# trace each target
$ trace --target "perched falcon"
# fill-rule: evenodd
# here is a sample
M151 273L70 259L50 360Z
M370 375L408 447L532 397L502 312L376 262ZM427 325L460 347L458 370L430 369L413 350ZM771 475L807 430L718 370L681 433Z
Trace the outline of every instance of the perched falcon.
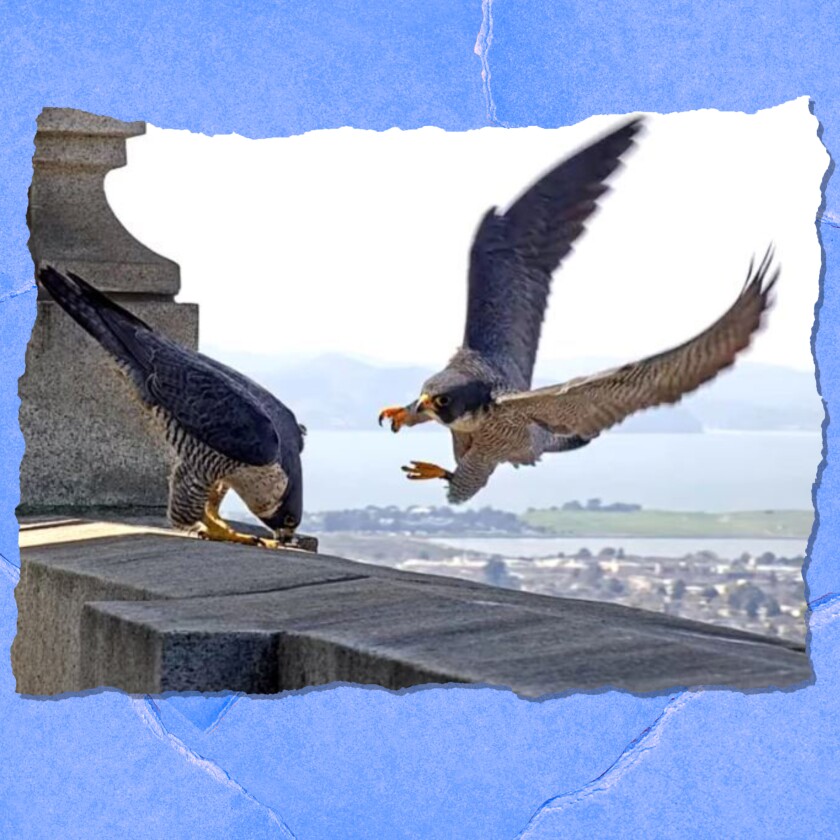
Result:
M170 478L168 517L174 527L195 531L209 539L274 547L290 542L302 518L302 473L300 454L303 448L305 429L297 423L294 414L270 393L235 370L166 338L73 273L63 274L49 265L40 269L38 278L56 302L105 348L134 386L137 395L176 455ZM219 505L231 487L278 539L266 539L236 532L219 515Z
M535 465L543 454L577 449L638 410L675 402L729 366L759 328L779 271L770 274L772 255L770 250L755 271L751 262L746 284L732 307L706 331L678 347L640 361L550 387L530 391L532 375L552 274L584 229L584 223L596 208L596 199L609 190L603 181L618 168L620 157L630 148L642 120L634 119L565 160L530 187L503 215L492 208L484 217L474 238L470 262L466 327L463 343L444 369L424 382L419 399L404 407L385 408L378 421L389 420L392 432L433 419L450 428L457 467L453 471L419 460L401 469L413 480L439 478L448 482L448 499L452 504L467 501L485 486L498 464Z

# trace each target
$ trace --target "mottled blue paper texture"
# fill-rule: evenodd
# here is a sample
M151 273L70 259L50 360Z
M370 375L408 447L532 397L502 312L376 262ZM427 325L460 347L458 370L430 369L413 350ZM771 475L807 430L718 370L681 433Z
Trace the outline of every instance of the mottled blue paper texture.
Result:
M750 112L809 95L830 152L840 149L840 78L833 70L840 3L819 4L598 2L339 0L289 3L112 2L4 4L2 15L2 190L0 194L0 389L2 483L0 487L0 837L253 838L764 838L837 837L840 829L840 527L833 425L825 428L826 454L814 495L818 521L806 571L815 684L791 691L747 694L716 690L641 698L615 691L526 702L503 690L466 687L419 689L398 694L343 685L268 699L227 696L154 699L104 692L53 701L17 697L8 654L16 627L18 469L24 446L18 426L17 383L35 313L35 293L25 217L36 117L44 106L59 106L211 134L237 133L258 139L332 127L470 129L488 125L557 127L597 114L713 108ZM838 410L837 336L840 211L837 181L827 180L819 224L825 267L814 348L828 416Z

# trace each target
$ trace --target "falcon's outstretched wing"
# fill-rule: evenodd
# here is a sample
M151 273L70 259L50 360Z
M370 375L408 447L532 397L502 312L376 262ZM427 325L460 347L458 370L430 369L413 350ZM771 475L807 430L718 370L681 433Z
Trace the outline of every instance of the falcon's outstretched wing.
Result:
M779 277L778 267L768 279L772 260L772 247L755 271L751 262L746 284L734 304L717 322L693 339L675 348L639 361L591 376L577 378L560 385L501 396L497 401L497 409L501 415L517 421L535 423L553 432L591 438L640 410L663 404L674 403L733 364L738 353L748 346L770 304L770 292Z
M641 118L634 119L565 160L538 180L501 216L492 207L481 222L474 239L470 259L468 301L464 346L494 360L526 387L530 385L552 274L584 229L586 221L596 209L598 199L610 189L603 181L620 166L620 157L630 148L642 122Z
M156 333L144 322L100 292L75 274L65 275L47 265L39 273L39 279L59 304L114 357L135 385L142 401L149 407L159 407L176 421L186 432L213 449L234 460L253 465L269 464L277 458L280 443L272 420L248 391L210 360Z

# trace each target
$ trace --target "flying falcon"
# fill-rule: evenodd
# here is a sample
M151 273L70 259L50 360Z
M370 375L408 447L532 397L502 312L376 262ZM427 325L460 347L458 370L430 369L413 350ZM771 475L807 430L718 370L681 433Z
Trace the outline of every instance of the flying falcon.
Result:
M168 516L172 525L210 539L273 547L291 542L302 517L302 472L300 458L306 432L289 409L266 390L233 369L166 338L73 273L64 274L46 265L37 276L56 302L105 348L134 386L135 392L176 456L170 477ZM254 515L276 534L274 540L237 532L220 517L219 507L228 489L234 489Z
M445 479L450 503L466 502L485 486L498 464L535 465L545 453L569 451L586 445L599 434L639 410L675 402L734 363L737 354L748 346L770 302L769 294L780 272L771 272L772 253L770 249L755 271L751 262L744 288L730 309L707 330L676 348L621 367L540 389L529 390L552 274L580 235L599 198L609 189L603 182L617 167L641 126L641 119L634 119L560 163L528 189L503 215L493 207L484 217L475 236L470 259L466 325L463 343L444 369L424 382L420 397L408 406L387 408L379 414L379 423L389 419L392 431L436 419L452 433L455 470L416 460L401 468L411 480Z

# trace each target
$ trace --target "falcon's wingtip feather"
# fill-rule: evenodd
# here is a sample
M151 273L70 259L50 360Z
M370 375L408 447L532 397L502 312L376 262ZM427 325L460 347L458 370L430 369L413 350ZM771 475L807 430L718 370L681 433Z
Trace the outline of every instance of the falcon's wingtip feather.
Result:
M778 281L781 274L781 265L776 261L775 270L770 273L775 261L775 243L771 242L768 246L759 264L755 267L755 254L751 258L746 279L742 291L742 295L748 294L753 291L757 292L765 301L765 307L769 306L772 301L770 294Z
M624 135L629 142L628 148L636 144L639 140L648 130L647 114L639 113L628 117L617 127L608 132L605 136L614 135Z
M634 136L646 130L647 126L647 115L643 113L635 113L637 114L627 116L623 125L623 128L628 131L632 131Z

